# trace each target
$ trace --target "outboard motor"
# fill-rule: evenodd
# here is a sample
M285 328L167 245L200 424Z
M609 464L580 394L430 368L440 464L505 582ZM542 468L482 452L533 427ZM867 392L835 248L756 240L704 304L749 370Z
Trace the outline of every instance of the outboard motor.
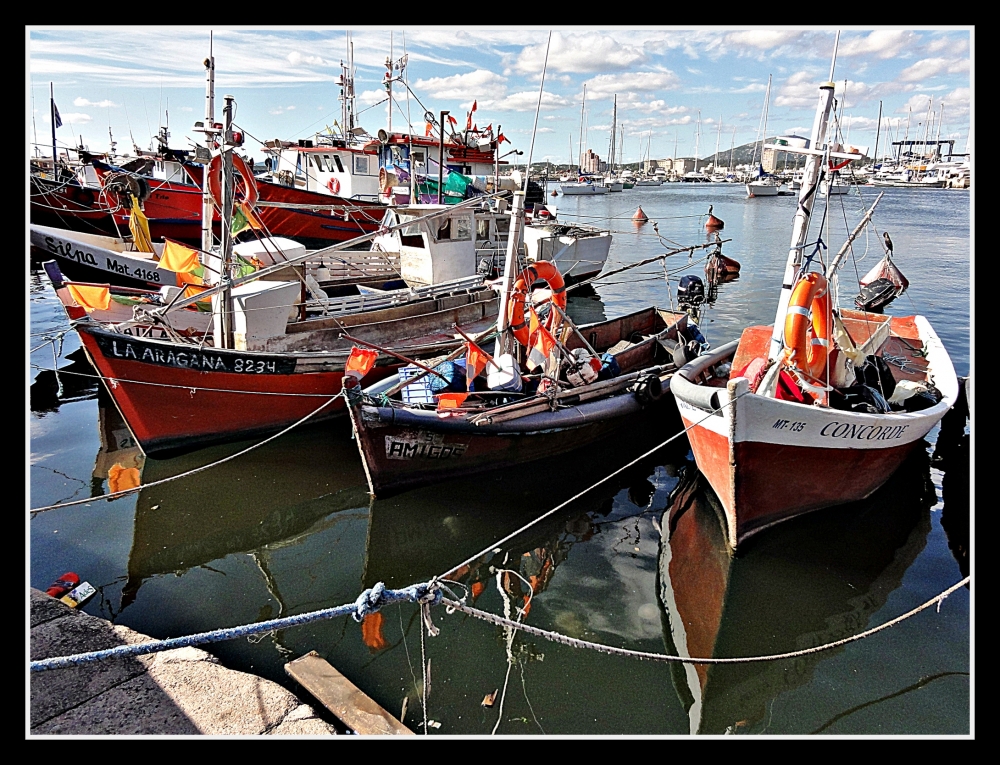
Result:
M695 275L684 275L680 279L677 289L678 304L684 307L688 307L700 305L705 302L705 288L703 280L699 277Z

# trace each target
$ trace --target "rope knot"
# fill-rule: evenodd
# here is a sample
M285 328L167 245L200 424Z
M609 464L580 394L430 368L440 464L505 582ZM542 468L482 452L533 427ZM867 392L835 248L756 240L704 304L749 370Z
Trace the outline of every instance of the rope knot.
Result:
M377 611L388 602L385 596L385 586L383 582L379 582L371 588L362 592L355 602L355 610L352 616L356 622L360 622L369 614Z
M414 586L416 594L417 602L423 605L438 605L441 601L443 597L440 586L436 583L424 583Z

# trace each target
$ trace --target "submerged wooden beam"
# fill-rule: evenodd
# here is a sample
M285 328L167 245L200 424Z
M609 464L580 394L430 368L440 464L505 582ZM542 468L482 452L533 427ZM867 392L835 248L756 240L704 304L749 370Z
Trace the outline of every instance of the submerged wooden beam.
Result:
M414 735L414 733L391 715L315 652L311 652L285 665L286 672L350 729L360 735Z

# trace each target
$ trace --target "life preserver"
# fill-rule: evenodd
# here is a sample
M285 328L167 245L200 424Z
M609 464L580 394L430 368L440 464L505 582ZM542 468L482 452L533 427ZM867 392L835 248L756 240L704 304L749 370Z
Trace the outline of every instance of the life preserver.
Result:
M236 201L252 206L258 201L258 188L253 174L249 167L241 156L232 152L233 167L238 173L242 181L242 197ZM220 154L212 158L208 168L209 190L216 204L221 210L223 194L221 184L222 155Z
M830 298L827 280L822 274L812 272L800 279L793 289L789 302L784 325L785 363L791 368L805 373L815 380L821 381L831 346L831 335ZM815 399L819 396L809 391ZM806 332L811 327L811 333Z
M338 179L334 177L329 180L327 184L327 187L331 194L339 194L340 188L340 183Z
M527 347L530 339L528 326L525 316L524 306L533 283L543 279L548 285L552 293L551 301L563 311L567 304L565 281L556 267L549 261L536 261L521 272L515 282L508 303L508 324L516 339L522 346ZM557 311L551 311L545 323L546 329L552 333L562 321Z

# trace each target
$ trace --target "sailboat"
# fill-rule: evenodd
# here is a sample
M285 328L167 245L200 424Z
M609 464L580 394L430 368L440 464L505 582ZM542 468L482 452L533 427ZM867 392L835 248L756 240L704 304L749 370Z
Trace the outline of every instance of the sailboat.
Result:
M748 326L740 338L701 355L680 369L670 383L699 468L711 484L725 511L728 543L734 550L763 529L817 509L865 498L885 483L956 401L959 382L945 347L925 317L917 315L894 317L839 307L832 302L838 271L854 239L869 222L875 205L865 214L829 265L807 258L804 250L822 168L834 161L862 159L860 155L835 151L827 132L834 96L833 63L829 81L822 84L809 149L782 147L807 156L774 325Z
M711 179L698 169L699 157L698 158L699 150L701 129L700 110L699 110L697 122L695 141L694 163L695 169L684 174L681 179L684 182L710 182Z
M560 192L565 195L588 195L609 193L610 189L602 180L595 181L592 177L584 175L582 166L583 150L583 145L585 129L585 113L586 85L584 85L581 106L581 121L578 172L578 181L560 184Z
M771 196L777 196L781 190L781 183L772 175L766 172L763 167L763 142L766 138L766 126L771 84L771 76L769 75L761 120L762 128L759 134L761 146L761 162L757 158L757 144L755 143L754 155L751 164L754 168L753 175L754 179L746 183L747 194L749 198Z

